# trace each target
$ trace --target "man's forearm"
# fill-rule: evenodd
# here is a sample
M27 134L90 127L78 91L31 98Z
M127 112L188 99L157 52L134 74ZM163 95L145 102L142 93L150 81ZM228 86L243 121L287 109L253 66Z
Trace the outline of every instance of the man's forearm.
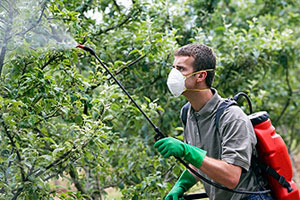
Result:
M202 165L199 169L209 177L216 182L225 186L231 189L235 188L238 183L239 182L242 170L241 167L233 165L221 160L219 160L206 156L203 161ZM192 165L190 165L194 170L198 169ZM199 178L195 175L194 176L199 182Z
M168 137L160 140L155 143L154 147L166 158L170 156L183 157L185 161L198 168L208 176L215 181L229 188L234 188L238 183L240 178L241 172L241 168L237 166L229 164L221 160L217 160L206 156L206 151L191 145L182 142L174 138Z

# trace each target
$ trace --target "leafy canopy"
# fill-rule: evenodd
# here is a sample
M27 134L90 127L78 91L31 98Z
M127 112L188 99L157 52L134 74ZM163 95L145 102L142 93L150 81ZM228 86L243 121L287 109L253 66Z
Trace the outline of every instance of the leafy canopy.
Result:
M174 0L135 0L130 1L84 0L80 1L58 0L9 0L0 1L0 71L1 76L0 95L0 199L53 199L57 197L61 199L99 199L106 195L106 189L111 187L118 188L123 194L123 199L162 199L170 189L183 169L174 159L163 160L153 148L154 130L100 65L87 53L75 48L76 42L91 46L157 126L168 135L182 138L182 130L179 118L179 110L186 100L182 97L177 99L170 95L165 83L173 61L173 51L183 45L196 42L206 44L214 48L218 58L217 74L214 85L223 97L232 96L241 90L249 94L256 111L265 110L269 112L273 124L284 138L290 150L297 148L300 139L299 106L300 83L297 77L299 70L299 0L240 1L220 0L203 1L195 0L180 1ZM65 177L76 189L63 191L53 185L53 181ZM98 18L94 19L91 13L95 13Z

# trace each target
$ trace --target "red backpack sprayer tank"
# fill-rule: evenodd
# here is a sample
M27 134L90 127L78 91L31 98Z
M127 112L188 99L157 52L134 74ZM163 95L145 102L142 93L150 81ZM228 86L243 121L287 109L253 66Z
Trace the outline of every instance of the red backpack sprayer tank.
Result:
M291 162L286 145L280 135L275 132L275 129L272 125L269 116L266 112L259 112L250 115L249 117L254 127L255 132L257 137L257 148L259 159L263 164L260 166L267 172L266 176L270 188L274 197L279 200L300 200L298 189L296 185L292 180L293 175Z

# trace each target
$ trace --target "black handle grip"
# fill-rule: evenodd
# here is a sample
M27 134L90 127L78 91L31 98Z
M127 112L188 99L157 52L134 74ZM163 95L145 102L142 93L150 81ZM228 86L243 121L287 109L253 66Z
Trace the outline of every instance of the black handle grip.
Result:
M156 135L154 137L155 141L157 141L166 137L166 135L162 133L159 129L159 128L156 127L155 129Z
M183 197L185 200L199 199L208 198L208 195L205 193L197 193L193 194L184 194Z

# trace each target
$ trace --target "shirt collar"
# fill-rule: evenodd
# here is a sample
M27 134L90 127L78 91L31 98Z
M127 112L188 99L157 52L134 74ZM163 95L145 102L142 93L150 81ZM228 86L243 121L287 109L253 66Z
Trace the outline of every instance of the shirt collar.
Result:
M192 115L189 116L192 116L194 114L196 117L202 116L200 117L205 117L211 114L216 110L219 103L222 99L218 94L217 90L213 88L211 88L212 94L213 92L213 97L197 112L193 110L191 106L190 109L190 113L191 111Z

